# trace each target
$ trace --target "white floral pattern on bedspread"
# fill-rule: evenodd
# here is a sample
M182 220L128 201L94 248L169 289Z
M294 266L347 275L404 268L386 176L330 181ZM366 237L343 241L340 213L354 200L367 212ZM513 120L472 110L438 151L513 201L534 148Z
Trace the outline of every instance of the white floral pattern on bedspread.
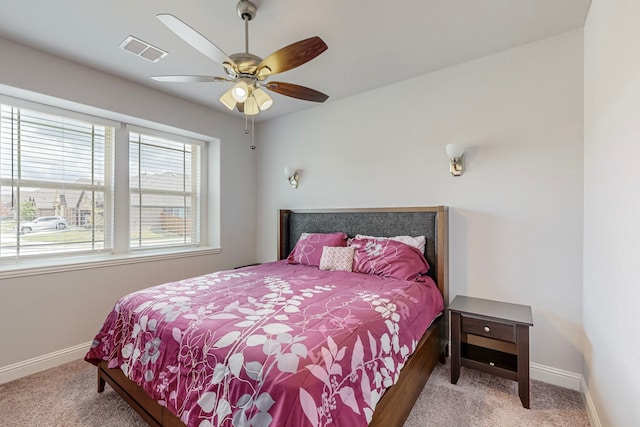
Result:
M348 272L321 271L314 267L288 264L282 261L252 267L215 273L141 290L121 298L107 318L85 359L95 364L100 360L107 360L110 368L120 367L126 376L141 386L149 395L191 427L230 426L325 426L329 425L366 426L383 391L397 381L400 370L433 320L443 309L442 298L431 278L419 283Z

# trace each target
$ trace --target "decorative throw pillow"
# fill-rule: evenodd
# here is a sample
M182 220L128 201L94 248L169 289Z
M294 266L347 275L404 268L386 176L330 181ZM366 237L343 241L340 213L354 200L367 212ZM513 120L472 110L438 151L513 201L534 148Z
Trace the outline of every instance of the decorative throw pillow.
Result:
M294 248L289 255L287 259L289 264L301 264L306 265L319 266L324 246L341 247L346 247L347 234L340 232L336 233L302 233Z
M324 246L319 266L319 270L340 271L346 271L351 272L352 270L355 248L351 247L336 247Z
M351 241L350 246L355 248L353 268L353 272L357 272L413 281L419 278L421 274L426 274L430 268L424 256L420 250L412 246L390 239L385 239L355 238Z

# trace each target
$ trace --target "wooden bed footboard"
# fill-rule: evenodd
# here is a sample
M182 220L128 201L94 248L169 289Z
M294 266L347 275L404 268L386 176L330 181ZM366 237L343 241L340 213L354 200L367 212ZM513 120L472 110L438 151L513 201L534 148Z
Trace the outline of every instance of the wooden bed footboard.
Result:
M143 389L132 381L127 378L119 368L108 368L108 362L104 361L100 361L98 367L98 392L104 391L105 382L109 384L151 427L185 427L184 423L167 409L149 397Z

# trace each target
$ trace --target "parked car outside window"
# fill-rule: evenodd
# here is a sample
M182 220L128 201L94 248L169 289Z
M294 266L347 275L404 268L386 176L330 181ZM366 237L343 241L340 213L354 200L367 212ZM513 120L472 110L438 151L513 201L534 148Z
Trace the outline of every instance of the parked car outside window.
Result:
M22 222L19 226L20 231L24 233L29 233L33 231L56 230L61 230L67 228L68 222L65 218L58 216L42 216L44 217L39 217L32 221Z

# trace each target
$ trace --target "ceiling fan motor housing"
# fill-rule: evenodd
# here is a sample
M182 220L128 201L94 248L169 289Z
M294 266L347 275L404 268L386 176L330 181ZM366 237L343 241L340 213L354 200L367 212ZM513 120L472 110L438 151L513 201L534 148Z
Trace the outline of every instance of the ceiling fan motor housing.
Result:
M237 11L239 16L244 20L245 18L249 21L255 17L257 10L257 8L255 4L248 0L240 0L237 6Z
M228 56L233 60L237 67L237 69L240 74L254 74L258 66L263 59L259 57L250 53L245 52L243 53L238 53ZM233 68L224 67L230 76L230 77L234 78L237 74Z

